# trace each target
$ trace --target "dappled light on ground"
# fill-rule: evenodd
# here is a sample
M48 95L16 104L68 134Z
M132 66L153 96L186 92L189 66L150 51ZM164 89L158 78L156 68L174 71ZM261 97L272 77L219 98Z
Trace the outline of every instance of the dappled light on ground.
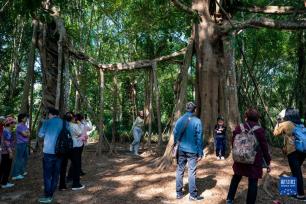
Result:
M118 154L114 156L104 156L100 158L96 158L94 152L85 150L84 159L84 168L87 174L80 180L87 186L84 190L75 192L70 190L55 193L55 203L87 203L120 204L124 203L129 204L166 204L170 203L187 204L191 202L188 199L188 185L187 168L185 172L184 183L184 198L181 200L175 200L175 168L174 166L167 170L160 172L155 169L152 164L155 158L151 157L137 157L133 156L127 151L122 151ZM203 204L224 204L232 174L232 160L230 157L223 161L217 160L213 155L209 155L199 163L197 175L197 185L199 193L204 197ZM41 159L39 155L31 155L29 167L29 175L25 180L15 182L16 186L13 189L7 190L0 189L0 203L37 203L37 199L43 192L42 182ZM274 198L269 197L263 189L261 180L258 193L257 204L267 204L272 203L273 199L278 199L284 204L294 204L298 202L286 198L282 198L278 196L277 188L279 175L290 175L290 171L286 160L278 149L273 149L272 153L273 157L272 167L272 171L268 186L270 192ZM239 186L235 200L237 204L244 204L247 191L247 180L245 177Z

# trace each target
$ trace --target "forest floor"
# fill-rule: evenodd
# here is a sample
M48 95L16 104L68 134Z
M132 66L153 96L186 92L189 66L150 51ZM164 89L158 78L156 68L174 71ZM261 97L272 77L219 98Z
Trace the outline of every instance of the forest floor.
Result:
M144 154L140 157L136 157L130 154L127 150L127 145L118 147L118 154L112 155L106 155L99 158L95 156L95 145L93 144L85 148L83 159L83 168L87 174L81 180L82 184L86 185L86 189L79 191L74 191L68 190L55 193L55 203L83 203L89 204L93 203L110 204L168 204L173 203L186 204L190 203L188 193L187 174L184 179L186 196L181 200L175 200L175 166L165 171L159 172L152 165L155 157ZM195 203L212 204L224 204L232 174L232 160L230 157L223 161L217 160L213 155L209 155L198 164L197 181L197 185L199 193L204 196L204 200ZM42 195L43 187L41 154L31 154L28 167L28 176L23 180L15 182L15 187L11 189L0 189L0 204L11 203L37 203L37 198ZM284 174L290 175L287 161L282 155L280 149L273 149L272 152L273 159L271 176L268 186L271 194L283 204L297 204L298 202L285 197L278 196L277 184L279 176ZM247 179L244 178L241 183L237 192L235 203L240 204L245 203L247 183ZM263 189L261 181L260 184L256 203L261 204L268 204L273 203L273 199L271 199Z

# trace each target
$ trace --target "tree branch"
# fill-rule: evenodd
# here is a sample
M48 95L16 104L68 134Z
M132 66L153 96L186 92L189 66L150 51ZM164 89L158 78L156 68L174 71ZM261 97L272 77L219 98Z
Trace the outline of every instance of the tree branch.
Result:
M1 13L3 12L5 8L8 4L10 1L11 0L8 0L2 7L0 10L0 14Z
M90 63L97 68L102 70L106 72L109 71L117 71L130 70L144 68L148 67L152 67L153 63L159 62L162 61L166 61L179 56L184 55L187 49L185 48L181 49L181 50L168 55L159 57L151 60L142 60L131 62L124 63L106 64L100 64L94 59L88 56L81 52L73 50L72 48L68 48L71 55L77 59L89 62Z
M234 30L244 29L249 28L266 28L284 30L297 30L306 29L306 20L296 20L292 21L280 20L276 20L268 18L261 18L257 19L251 19L243 22L233 21L227 23L222 26L223 31L224 35Z
M189 7L185 5L181 2L179 1L181 0L171 0L172 3L178 8L184 11L193 15L197 15L197 11L196 11Z
M296 14L306 14L306 8L300 9L295 8L290 6L267 6L263 7L255 6L239 6L235 8L236 10L244 12L256 13L269 14L285 15Z
M251 27L260 27L276 29L291 30L293 30L306 29L306 20L299 20L291 21L277 20L266 18L262 18L258 19L252 19L240 24L241 25L237 25L237 28L240 29Z

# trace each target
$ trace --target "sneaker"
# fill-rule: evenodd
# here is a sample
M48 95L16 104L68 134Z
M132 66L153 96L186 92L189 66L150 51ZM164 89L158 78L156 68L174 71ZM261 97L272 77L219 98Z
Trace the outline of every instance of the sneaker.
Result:
M217 155L217 160L220 160L222 158L218 156Z
M79 185L81 186L72 187L73 192L74 191L81 190L85 188L85 185Z
M12 180L20 180L24 179L24 176L20 175L19 175L15 177L12 177Z
M204 197L200 196L195 197L191 196L189 196L189 200L192 201L199 201L204 199Z
M13 187L15 185L12 183L8 183L5 185L1 185L1 188L5 188L4 189Z
M38 202L41 203L52 203L53 199L52 197L42 197L38 199Z
M226 200L226 204L234 204L233 200Z
M63 187L59 187L59 191L65 191L69 189L65 186Z
M223 156L222 155L221 160L225 160L225 157Z
M133 151L133 147L134 146L130 145L129 150L131 153Z
M291 198L302 202L306 202L306 196L302 195L302 196L297 195L295 196L291 196Z
M24 172L23 175L24 176L28 175L28 173L26 172Z
M181 199L185 196L181 194L177 194L176 197L176 199Z

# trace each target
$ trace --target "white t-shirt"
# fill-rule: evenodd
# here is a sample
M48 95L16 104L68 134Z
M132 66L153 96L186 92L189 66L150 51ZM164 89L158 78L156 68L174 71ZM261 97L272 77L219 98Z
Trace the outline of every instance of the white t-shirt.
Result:
M82 133L82 129L81 125L80 125L76 123L69 123L70 127L69 127L73 142L73 147L82 147L84 143L80 138L80 137Z

